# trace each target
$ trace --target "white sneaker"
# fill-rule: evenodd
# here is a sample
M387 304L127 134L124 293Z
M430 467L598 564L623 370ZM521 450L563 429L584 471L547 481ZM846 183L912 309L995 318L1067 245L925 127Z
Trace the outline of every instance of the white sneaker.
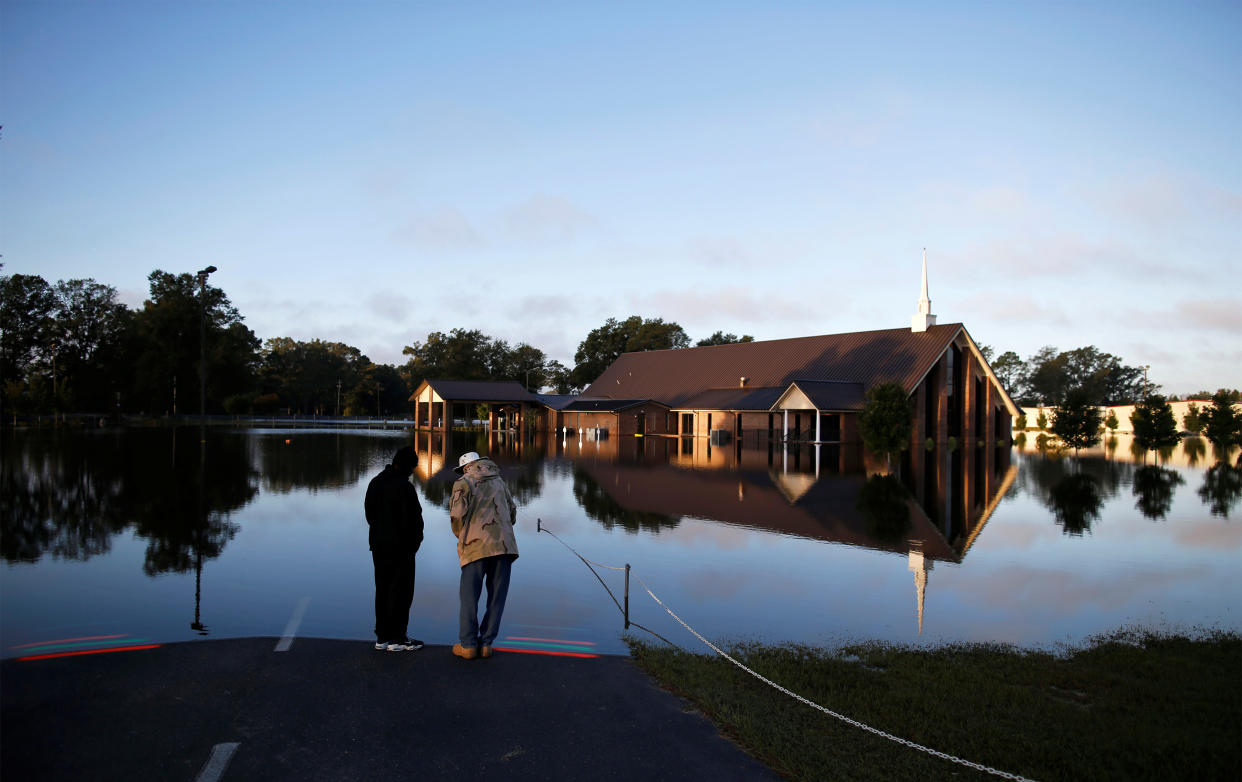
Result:
M388 651L392 652L397 651L414 651L422 649L424 645L421 640L407 638L401 640L389 642L386 647Z

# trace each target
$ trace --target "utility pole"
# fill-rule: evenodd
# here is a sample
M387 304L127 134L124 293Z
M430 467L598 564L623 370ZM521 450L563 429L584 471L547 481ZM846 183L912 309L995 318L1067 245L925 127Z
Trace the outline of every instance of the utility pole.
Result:
M205 289L208 276L218 269L214 266L209 266L197 272L197 278L200 290L200 403L200 419L205 418L205 386L206 376L205 353Z
M336 417L340 417L340 408L339 401L341 385L342 385L341 380L338 378L336 385Z

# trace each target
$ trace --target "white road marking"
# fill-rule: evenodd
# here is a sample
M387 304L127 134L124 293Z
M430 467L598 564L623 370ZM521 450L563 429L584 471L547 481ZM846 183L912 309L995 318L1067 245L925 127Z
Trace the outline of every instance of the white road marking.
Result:
M295 609L293 614L288 623L283 634L274 651L279 652L287 651L291 645L305 613L310 600L310 597L303 597L299 602Z
M209 758L196 778L196 782L217 782L223 775L234 753L240 745L236 742L215 744Z

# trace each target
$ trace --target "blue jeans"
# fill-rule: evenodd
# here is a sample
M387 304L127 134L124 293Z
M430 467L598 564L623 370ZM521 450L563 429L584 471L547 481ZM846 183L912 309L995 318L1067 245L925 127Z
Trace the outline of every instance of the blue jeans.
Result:
M492 646L498 634L509 586L511 567L514 557L510 555L498 555L480 559L462 566L459 587L460 608L459 619L459 640L462 646L469 649L478 646ZM485 612L481 626L477 618L478 604L485 581L487 592Z

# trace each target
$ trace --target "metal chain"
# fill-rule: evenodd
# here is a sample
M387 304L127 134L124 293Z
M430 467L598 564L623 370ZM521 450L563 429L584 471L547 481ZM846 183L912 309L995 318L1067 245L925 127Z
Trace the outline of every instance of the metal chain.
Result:
M948 761L986 773L1017 782L1034 782L1027 778L960 758L885 732L826 708L772 681L746 666L713 644L684 621L656 596L637 574L632 574L654 601L680 624L703 643L719 655L759 680L785 694L834 718L878 736Z

